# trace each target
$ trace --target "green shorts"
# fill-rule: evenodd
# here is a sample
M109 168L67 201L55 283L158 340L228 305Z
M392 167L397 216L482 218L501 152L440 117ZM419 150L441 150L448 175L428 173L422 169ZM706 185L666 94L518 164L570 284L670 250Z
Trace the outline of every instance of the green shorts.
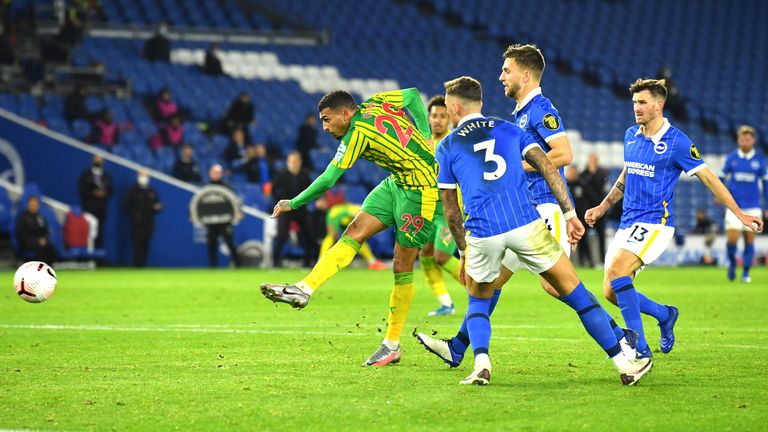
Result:
M342 203L334 206L327 212L326 219L326 225L329 226L338 233L342 233L351 222L360 210L360 206L356 204Z
M390 176L379 184L366 198L362 206L362 211L371 214L387 226L395 225L396 240L399 245L419 249L434 238L434 226L433 222L438 196L438 188L433 188L421 190L407 190L395 184Z
M444 216L443 207L442 202L438 201L434 219L434 238L433 243L435 249L444 252L449 255L453 255L456 249L456 244Z

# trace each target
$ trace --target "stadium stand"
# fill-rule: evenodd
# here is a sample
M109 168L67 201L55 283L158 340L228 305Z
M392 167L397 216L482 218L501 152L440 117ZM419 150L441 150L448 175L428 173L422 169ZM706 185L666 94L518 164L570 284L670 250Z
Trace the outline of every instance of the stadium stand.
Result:
M442 93L442 82L462 74L478 77L485 86L485 113L505 118L515 106L503 95L497 79L502 51L509 42L533 42L541 46L549 62L542 87L560 110L574 146L575 163L582 167L589 152L597 151L615 175L621 163L620 138L633 121L626 86L638 76L654 76L665 64L672 67L674 79L686 102L686 120L674 119L697 143L714 169L724 154L733 149L732 133L738 123L756 124L764 147L768 128L768 108L764 78L768 71L767 59L754 53L768 51L768 40L752 37L768 14L756 1L739 2L722 9L712 0L691 9L686 2L568 1L554 1L545 8L508 8L490 0L475 1L470 9L457 0L388 1L252 2L205 0L178 2L167 0L102 0L107 22L104 28L151 27L166 20L176 32L191 28L222 35L238 31L307 30L328 31L331 37L323 44L236 43L230 40L221 43L221 58L227 76L207 76L200 71L203 53L212 41L172 39L172 63L150 62L141 57L146 32L93 33L71 52L71 63L75 68L104 63L106 83L130 83L130 94L106 93L88 96L88 110L110 109L123 129L113 154L169 174L173 153L149 151L148 142L157 129L144 104L162 88L169 88L184 113L185 141L193 146L204 176L209 166L219 162L228 137L215 132L215 126L239 92L249 92L258 112L252 134L262 134L274 155L284 154L294 147L296 128L326 90L345 87L362 99L379 90L416 86L426 96ZM1 92L0 107L77 139L83 139L91 129L85 120L65 121L62 93ZM720 212L698 182L680 182L676 199L681 230L691 229L695 208L704 207L714 220L720 220ZM387 173L364 162L347 173L344 180L354 195L377 184ZM336 142L324 133L318 135L322 148L311 153L316 171L331 159ZM254 205L266 210L272 203L234 176L235 187ZM643 14L647 8L665 10L657 19L644 21L643 31L627 25L623 17ZM593 32L579 32L564 23L566 18L591 21ZM387 9L374 20L354 19L377 7ZM718 26L717 38L702 29ZM35 5L47 5L52 2L34 0ZM358 48L362 39L368 45L363 51ZM700 38L683 37L695 32Z

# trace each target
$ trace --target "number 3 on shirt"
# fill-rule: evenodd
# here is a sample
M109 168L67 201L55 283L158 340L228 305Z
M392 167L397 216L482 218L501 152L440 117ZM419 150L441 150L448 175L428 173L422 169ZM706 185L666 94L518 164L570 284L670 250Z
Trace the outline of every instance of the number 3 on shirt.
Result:
M401 126L397 121L394 116L405 118L405 113L392 104L386 103L382 103L382 110L392 115L378 115L375 119L375 126L378 131L383 134L386 134L388 130L386 124L391 125L395 133L402 148L405 148L410 140L414 132L413 128L409 125L404 131Z
M496 170L489 172L483 172L483 180L496 180L502 177L505 173L507 169L507 165L505 159L501 156L494 153L495 139L492 139L475 144L473 148L475 153L485 149L485 154L484 158L485 162L494 162L497 166Z

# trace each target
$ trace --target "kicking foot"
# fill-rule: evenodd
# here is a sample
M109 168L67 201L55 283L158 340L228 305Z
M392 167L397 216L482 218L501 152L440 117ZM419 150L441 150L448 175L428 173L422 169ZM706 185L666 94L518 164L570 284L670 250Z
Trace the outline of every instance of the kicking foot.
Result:
M266 298L275 302L280 302L290 304L293 308L300 309L306 307L309 301L310 295L304 292L295 285L267 284L261 284L260 287L261 292Z

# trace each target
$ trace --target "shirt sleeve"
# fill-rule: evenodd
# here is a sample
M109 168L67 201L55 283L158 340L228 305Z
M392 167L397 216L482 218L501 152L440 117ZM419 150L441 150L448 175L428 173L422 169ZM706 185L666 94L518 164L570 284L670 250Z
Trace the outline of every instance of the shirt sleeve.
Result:
M443 189L457 189L457 181L452 171L452 167L450 163L450 155L444 142L444 140L441 140L436 147L437 174L438 188Z
M337 151L331 163L334 166L345 170L351 168L359 157L367 147L367 140L363 134L356 129L352 129L341 141L337 149Z
M338 168L331 163L327 167L325 171L303 191L296 197L290 200L290 205L292 209L297 209L317 199L327 191L333 187L346 170Z
M674 151L674 164L689 176L693 176L697 172L706 167L702 157L697 148L687 137L678 137L678 141L676 144Z
M726 158L723 166L720 172L718 173L721 180L724 184L727 179L728 175L732 174L731 162L732 158L732 154L728 154Z
M527 131L523 131L521 135L520 142L519 141L520 147L521 156L525 159L525 154L531 149L535 147L541 148L539 144L535 140L533 136Z
M553 107L548 109L542 108L533 109L531 112L531 118L530 120L538 133L547 143L566 134L565 131L564 126L557 110Z

